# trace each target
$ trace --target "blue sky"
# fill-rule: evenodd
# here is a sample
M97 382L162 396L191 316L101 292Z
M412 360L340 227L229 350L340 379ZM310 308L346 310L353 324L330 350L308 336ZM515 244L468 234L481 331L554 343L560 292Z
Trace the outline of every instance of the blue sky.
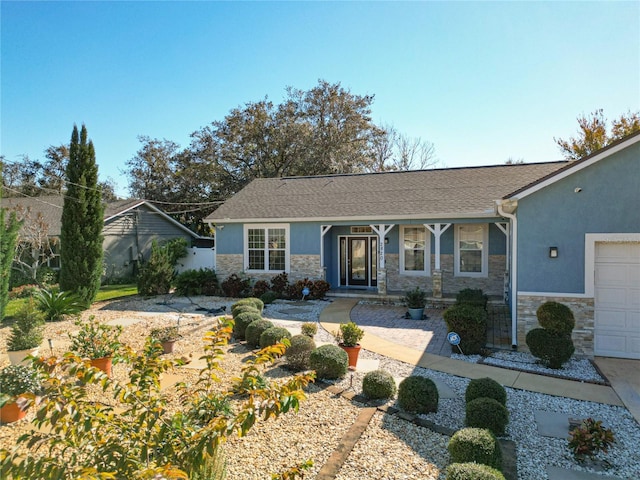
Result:
M373 119L377 124L391 124L403 133L433 142L442 167L501 164L510 157L536 163L562 158L553 138L576 135L578 115L602 108L609 119L631 110L640 110L640 2L118 2L0 2L1 32L0 153L15 162L23 153L42 160L47 146L68 143L74 123L85 123L95 146L101 179L113 178L121 195L127 195L126 161L136 154L139 135L169 139L187 147L190 133L224 117L232 108L267 97L276 102L283 98L286 85L305 90L315 87L319 78L338 83L357 95L374 94Z

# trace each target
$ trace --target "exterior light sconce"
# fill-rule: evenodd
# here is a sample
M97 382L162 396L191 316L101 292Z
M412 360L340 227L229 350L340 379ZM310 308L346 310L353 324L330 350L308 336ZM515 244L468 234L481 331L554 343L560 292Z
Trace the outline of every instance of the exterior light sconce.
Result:
M549 257L552 258L557 258L558 256L558 247L550 247L549 250Z
M384 244L389 244L389 239L390 238L386 237L384 239Z

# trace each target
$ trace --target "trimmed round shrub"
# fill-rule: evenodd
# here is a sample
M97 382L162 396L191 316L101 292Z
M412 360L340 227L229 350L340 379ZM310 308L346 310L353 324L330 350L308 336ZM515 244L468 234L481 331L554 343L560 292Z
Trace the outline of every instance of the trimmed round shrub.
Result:
M439 397L438 391L436 385L431 379L420 376L411 376L402 380L398 389L398 401L399 405L403 410L414 413L422 413L437 412Z
M278 299L278 295L276 292L270 290L262 294L259 298L263 301L264 305L271 304L277 299Z
M488 377L475 379L470 381L465 392L465 401L468 402L477 398L485 397L492 398L506 406L507 395L504 387L496 381Z
M483 293L482 289L476 289L466 288L459 291L456 296L456 304L465 304L480 307L486 310L488 301L488 296Z
M232 314L233 318L236 318L239 314L247 312L254 312L260 314L260 312L255 306L247 304L242 304L238 305L234 304L231 309Z
M348 356L346 352L338 346L331 344L327 344L319 347L311 352L309 359L309 365L311 369L315 370L318 378L323 379L336 379L342 377L346 374L348 367Z
M466 405L466 418L465 420L466 426L484 429L488 429L496 435L501 436L505 434L507 424L508 424L509 413L506 407L496 400L492 398L481 397L470 401Z
M499 471L489 466L477 463L453 463L448 466L446 472L447 473L446 480L505 480L504 475Z
M362 387L364 395L370 399L388 399L393 397L397 390L395 380L389 372L382 370L376 370L367 373L363 379Z
M248 326L255 321L263 318L261 316L255 308L254 311L249 311L238 314L234 319L233 334L236 339L241 340L245 339L246 330Z
M274 327L269 328L262 333L259 338L259 344L260 348L264 348L268 346L274 345L280 342L284 338L290 340L292 336L290 332L286 328L282 327Z
M455 332L459 335L461 340L459 345L465 355L480 354L486 343L488 314L483 308L466 304L457 304L450 307L444 312L443 316L448 328L448 332ZM457 346L452 346L452 351L457 353L459 351Z
M301 325L301 332L302 334L313 338L317 333L318 329L318 327L317 323L313 322L306 322Z
M259 347L260 343L260 337L264 331L275 326L273 324L271 321L264 319L260 319L254 321L247 326L245 332L245 339L247 343L250 347Z
M537 310L536 314L539 324L544 328L556 332L568 335L570 335L575 326L575 321L573 313L568 306L557 302L550 301L542 304Z
M448 445L448 449L452 463L460 463L473 462L483 464L500 470L502 466L502 452L499 444L495 436L490 430L479 428L463 428L455 433L451 438Z
M301 334L300 335L296 335L291 338L290 345L287 349L285 355L289 368L296 371L308 370L310 367L309 363L311 352L316 349L315 341L311 337Z
M262 312L264 308L264 304L263 301L258 298L254 297L248 297L237 301L234 305L253 305L260 312Z
M571 357L575 351L573 341L569 335L560 333L543 328L536 328L529 331L526 336L526 343L532 355L540 359L544 364L553 369L560 369Z

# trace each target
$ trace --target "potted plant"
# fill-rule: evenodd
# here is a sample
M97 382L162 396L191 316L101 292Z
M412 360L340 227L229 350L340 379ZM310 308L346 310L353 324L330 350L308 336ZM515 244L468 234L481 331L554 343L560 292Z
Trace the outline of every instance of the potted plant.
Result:
M33 300L29 298L29 301L17 312L15 321L11 328L11 331L7 343L8 356L11 364L25 364L25 360L29 355L33 356L37 355L39 347L43 340L43 328L44 322L41 313L35 308Z
M174 349L174 344L180 337L177 326L167 326L165 327L155 328L151 330L150 335L153 339L162 343L164 354L172 353Z
M114 326L101 323L92 316L85 322L79 320L74 323L81 328L76 334L70 334L71 340L71 350L84 358L89 358L92 365L111 376L113 357L117 353L121 346L119 339L122 330L122 326Z
M419 320L423 319L424 313L424 309L426 305L427 296L425 291L424 291L418 286L413 289L408 291L407 291L403 299L404 302L408 309L410 318L415 320Z
M5 423L11 423L25 417L26 413L19 398L37 394L41 388L41 384L37 373L32 367L23 365L9 365L0 371L0 422Z
M334 335L339 346L348 353L349 361L349 368L353 370L356 368L359 352L361 348L359 343L364 335L365 331L356 325L353 321L341 324L338 332L334 333Z

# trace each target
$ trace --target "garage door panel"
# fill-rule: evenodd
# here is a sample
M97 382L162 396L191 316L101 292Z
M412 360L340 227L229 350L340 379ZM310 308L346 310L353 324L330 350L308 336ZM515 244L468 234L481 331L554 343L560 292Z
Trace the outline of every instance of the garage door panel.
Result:
M618 330L625 330L627 326L627 316L625 311L598 310L595 316L596 328L596 332L602 332L613 329Z
M640 243L596 243L595 269L594 354L599 355L628 358L640 358Z
M600 308L624 308L627 300L627 289L620 287L598 287L595 292L595 300Z

